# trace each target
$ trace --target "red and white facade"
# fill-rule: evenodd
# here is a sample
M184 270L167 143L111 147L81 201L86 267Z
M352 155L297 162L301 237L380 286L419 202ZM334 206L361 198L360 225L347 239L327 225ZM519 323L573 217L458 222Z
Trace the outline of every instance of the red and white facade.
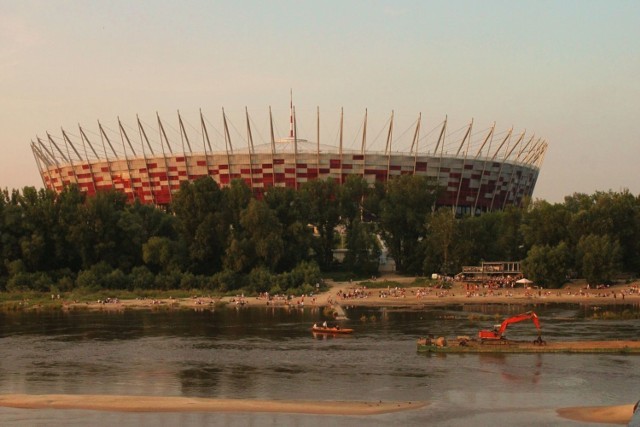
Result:
M170 204L173 196L183 182L210 176L221 186L225 186L235 179L243 179L257 195L273 187L297 188L309 180L331 178L342 184L350 175L362 176L370 185L377 181L383 182L401 175L423 175L435 179L441 191L438 206L452 206L460 213L500 210L509 205L519 205L524 198L532 195L547 146L545 141L510 131L497 138L494 126L478 138L478 147L472 147L471 124L463 137L445 147L447 121L443 123L437 140L428 151L420 152L420 121L416 122L410 150L393 152L393 114L389 123L385 150L372 151L366 148L366 115L361 134L362 143L360 149L343 149L341 116L340 140L337 146L324 146L297 137L295 129L295 114L292 107L291 128L287 138L275 139L271 114L269 119L271 137L268 143L254 146L250 121L247 113L245 147L239 149L232 147L227 118L223 112L222 136L224 148L213 150L204 116L200 115L200 130L187 133L182 117L178 116L178 126L173 128L180 143L170 142L160 117L153 129L137 120L136 144L131 137L132 131L118 121L119 132L108 131L99 122L97 132L89 132L81 127L75 136L63 130L61 136L47 135L47 139L37 138L31 145L45 187L60 192L65 186L76 184L89 195L112 189L125 193L131 201L160 205ZM194 138L201 140L202 150L192 150ZM153 142L146 136L152 132L158 136Z

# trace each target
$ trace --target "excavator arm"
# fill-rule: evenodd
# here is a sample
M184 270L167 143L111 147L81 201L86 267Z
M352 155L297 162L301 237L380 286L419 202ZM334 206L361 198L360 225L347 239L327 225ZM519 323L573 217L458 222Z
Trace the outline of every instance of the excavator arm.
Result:
M529 312L521 314L505 319L500 326L493 330L483 330L479 331L478 336L481 341L488 340L500 340L505 339L503 335L509 325L515 323L531 319L539 332L540 330L540 323L537 315L533 312ZM541 343L542 341L540 337L538 337L538 341Z
M526 320L531 319L538 330L540 330L540 325L538 317L534 312L528 312L526 313L520 314L507 319L503 321L498 331L498 335L503 335L508 325Z

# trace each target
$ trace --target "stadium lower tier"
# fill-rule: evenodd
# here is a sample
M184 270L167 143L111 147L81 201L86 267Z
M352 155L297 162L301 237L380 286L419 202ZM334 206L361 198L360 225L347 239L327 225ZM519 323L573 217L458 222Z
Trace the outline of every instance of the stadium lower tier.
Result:
M305 182L316 179L333 179L342 184L351 175L362 176L368 183L383 182L401 175L420 175L434 179L440 190L437 205L456 207L459 213L500 210L509 205L519 205L524 198L532 195L540 169L533 164L513 161L498 161L492 158L466 158L458 156L417 156L404 154L312 153L194 154L180 156L99 160L88 162L43 166L40 171L46 187L60 193L66 185L76 184L90 196L100 191L113 189L125 193L130 201L137 200L146 204L166 205L171 203L172 196L184 181L193 181L210 175L220 186L225 186L235 179L242 179L258 195L273 187L299 188Z

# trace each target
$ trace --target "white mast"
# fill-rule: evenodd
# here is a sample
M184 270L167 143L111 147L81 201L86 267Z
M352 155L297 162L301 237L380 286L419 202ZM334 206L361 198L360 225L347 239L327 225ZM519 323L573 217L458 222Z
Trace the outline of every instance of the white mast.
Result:
M294 125L293 112L292 93L292 89L290 89L290 129L289 138L293 139L294 137Z

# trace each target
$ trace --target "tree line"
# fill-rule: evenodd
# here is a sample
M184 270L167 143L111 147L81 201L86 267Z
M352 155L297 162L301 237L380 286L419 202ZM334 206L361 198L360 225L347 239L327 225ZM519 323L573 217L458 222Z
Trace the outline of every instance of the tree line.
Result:
M363 178L353 176L341 185L332 180L313 180L298 189L271 188L258 199L240 179L221 189L211 177L183 183L169 206L163 208L127 202L125 194L113 191L89 197L72 185L59 194L43 189L3 190L0 196L0 290L62 292L77 289L97 290L106 289L198 289L228 292L310 293L321 283L323 274L340 269L360 277L376 274L383 246L395 261L398 272L415 275L456 274L466 265L477 265L482 261L522 261L524 272L533 280L547 287L560 286L569 276L582 276L592 283L608 282L621 272L638 273L640 266L640 200L626 191L566 196L564 203L552 204L541 200L477 216L456 218L451 208L436 208L438 186L426 177L404 176L370 187ZM337 265L332 251L337 248L347 249L344 262Z

